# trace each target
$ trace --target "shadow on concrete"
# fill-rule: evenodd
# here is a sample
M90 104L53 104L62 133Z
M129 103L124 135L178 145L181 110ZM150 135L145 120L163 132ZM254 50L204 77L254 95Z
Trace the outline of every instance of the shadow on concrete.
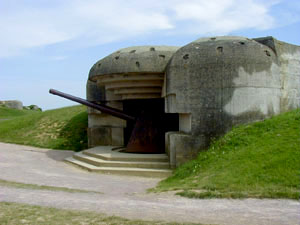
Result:
M50 158L57 161L63 161L65 158L70 157L74 154L74 151L58 150L50 150L46 152L46 155Z

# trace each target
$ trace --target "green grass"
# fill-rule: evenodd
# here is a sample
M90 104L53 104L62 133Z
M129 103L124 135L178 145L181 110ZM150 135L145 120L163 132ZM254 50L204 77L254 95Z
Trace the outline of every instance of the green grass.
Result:
M11 181L4 180L0 179L0 186L10 187L23 189L40 190L60 191L64 192L75 193L91 193L104 194L101 192L84 190L80 189L76 189L63 187L49 186L45 185L29 184Z
M272 118L264 121L237 127L223 137L213 143L210 147L208 151L199 153L198 158L187 163L179 167L172 176L161 182L153 191L166 191L175 190L180 195L195 198L280 198L299 199L300 193L300 110L298 109Z
M9 120L0 120L0 141L3 142L20 144L53 149L65 149L78 151L87 148L87 114L85 106L74 106L40 112L34 112L27 114L28 110L20 110L19 114L24 113L24 115L14 116L17 113L11 111L7 113L6 118L3 114L3 119L8 118L14 118ZM1 113L5 111L0 111Z
M21 116L33 114L39 113L38 111L28 110L22 110L7 108L9 107L0 106L0 120L3 119L10 119Z
M166 225L193 224L191 223L171 223L152 221L131 220L119 217L113 216L106 216L108 215L92 212L84 211L66 210L47 207L34 206L25 204L16 203L0 202L0 225L18 225L22 224L39 225L94 225L98 224L113 225L148 225L161 225L166 224Z

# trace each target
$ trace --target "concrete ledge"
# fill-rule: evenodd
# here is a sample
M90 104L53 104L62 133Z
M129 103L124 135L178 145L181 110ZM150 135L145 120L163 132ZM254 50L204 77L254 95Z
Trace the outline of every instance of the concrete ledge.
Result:
M169 163L167 162L152 162L136 161L138 162L132 161L124 161L106 160L90 156L79 152L80 153L75 153L72 158L100 167L114 167L139 168L158 169L169 169L170 167Z
M95 126L97 127L91 127L87 129L88 133L88 137L89 137L88 141L88 145L89 147L93 147L101 145L123 145L124 140L123 139L123 132L124 132L123 128L113 127L99 126Z
M168 156L165 154L145 154L125 153L111 150L117 148L117 146L98 146L87 150L84 150L83 153L84 154L94 157L106 160L117 161L126 161L133 162L131 161L140 162L140 161L147 162L168 162Z
M82 161L80 161L71 157L64 160L67 162L77 166L83 169L93 172L97 172L109 174L136 176L151 177L167 177L171 175L172 174L172 170L168 169L155 169L135 168L114 167L98 167Z
M166 142L165 146L167 154L169 155L171 168L175 168L184 163L196 157L201 150L205 149L207 139L204 135L198 136L194 136L180 132L167 132L165 138Z

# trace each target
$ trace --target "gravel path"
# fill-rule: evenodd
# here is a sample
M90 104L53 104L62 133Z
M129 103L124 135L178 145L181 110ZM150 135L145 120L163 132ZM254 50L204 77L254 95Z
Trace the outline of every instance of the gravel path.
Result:
M68 209L74 209L94 211L125 217L131 219L156 220L184 222L197 222L205 224L216 224L233 225L237 224L250 225L250 224L257 225L261 224L266 225L295 225L300 224L300 205L299 201L287 200L271 200L251 199L239 200L217 199L208 200L190 199L172 195L172 193L150 194L146 194L146 189L155 186L159 179L125 176L108 175L91 173L82 170L61 161L66 157L72 155L72 152L66 151L57 151L11 144L0 143L0 179L25 183L71 188L101 192L104 194L90 193L71 193L59 191L37 190L23 189L0 186L0 201L17 202Z

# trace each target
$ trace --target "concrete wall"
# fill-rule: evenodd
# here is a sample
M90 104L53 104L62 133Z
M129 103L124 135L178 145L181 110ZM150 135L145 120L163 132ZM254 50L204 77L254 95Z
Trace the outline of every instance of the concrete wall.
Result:
M117 118L94 109L88 107L88 147L93 147L102 145L122 146L124 143L123 136L123 128L126 127L126 121ZM102 103L115 108L122 109L122 103L116 99L112 101L110 94L106 92L104 87L97 85L97 83L93 81L87 80L86 90L87 100L97 103Z
M163 83L164 72L167 64L174 53L179 48L172 46L136 46L127 48L121 49L105 57L94 64L89 73L89 78L87 84L87 99L90 101L101 102L111 107L123 110L123 99L144 99L157 98L161 97L161 91ZM109 145L120 146L124 145L124 128L127 126L126 121L100 112L89 108L88 111L88 143L89 147L100 145Z
M0 101L0 105L5 105L6 107L16 109L21 109L19 110L23 109L23 103L21 101L15 100L10 100L6 101Z
M167 132L165 136L166 144L166 151L170 158L171 166L175 167L197 155L199 151L206 150L212 140L228 132L234 125L247 123L268 118L276 114L300 107L300 47L279 41L271 37L251 39L242 37L225 37L201 38L179 49L172 47L133 47L120 50L97 62L91 69L87 86L87 97L89 101L102 102L116 108L123 109L122 98L103 86L101 79L105 76L120 74L128 76L132 73L136 76L151 72L162 72L166 68L162 95L165 99L165 113L179 113L179 132ZM108 115L89 109L89 146L106 145L123 145L123 129L126 125L126 122Z
M256 40L240 37L218 37L214 38L202 38L183 47L175 53L166 71L166 97L165 112L170 113L179 113L180 132L166 134L168 147L172 166L176 166L195 156L198 152L207 148L213 138L223 135L235 125L261 120L287 110L299 107L299 92L300 88L299 77L300 73L299 62L299 47L280 42L269 38L263 38Z
M264 38L259 38L253 39L259 42L272 48L276 55L278 59L280 67L281 94L280 111L283 112L296 108L300 107L300 50L300 46L298 46L283 42L279 41L272 37L266 37Z

